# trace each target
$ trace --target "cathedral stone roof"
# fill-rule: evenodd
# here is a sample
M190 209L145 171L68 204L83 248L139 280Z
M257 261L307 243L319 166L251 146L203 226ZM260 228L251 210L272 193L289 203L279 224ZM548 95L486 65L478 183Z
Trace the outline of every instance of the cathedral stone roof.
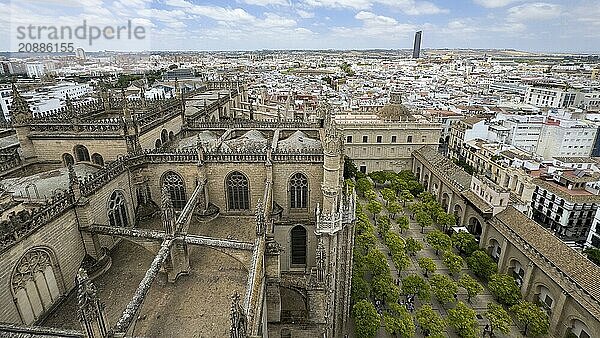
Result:
M541 255L568 278L573 281L581 288L597 300L600 300L600 267L597 266L581 254L570 247L546 229L510 205L509 207L497 214L495 218L505 225L517 236L530 246Z
M32 199L42 199L46 197L51 197L56 189L66 190L69 186L69 175L68 168L62 168L54 170L48 171L25 177L4 179L2 183L5 189L17 196L27 197L27 192ZM78 177L83 178L98 171L98 168L87 164L80 163L73 166L75 172Z
M442 155L434 148L430 146L423 146L413 152L419 155L431 165L429 169L437 173L438 177L447 179L460 187L463 191L469 189L471 182L471 176L460 167L447 158Z
M289 137L285 139L278 142L278 149L292 151L296 150L317 149L321 149L321 143L319 140L313 139L309 137L304 133L298 130Z
M177 149L196 149L198 141L205 146L209 146L217 141L219 137L217 134L212 131L205 130L200 132L196 135L184 138L179 141Z
M237 138L229 140L223 142L221 149L225 151L234 151L238 152L251 151L265 151L269 142L262 133L256 130L250 130L243 135Z

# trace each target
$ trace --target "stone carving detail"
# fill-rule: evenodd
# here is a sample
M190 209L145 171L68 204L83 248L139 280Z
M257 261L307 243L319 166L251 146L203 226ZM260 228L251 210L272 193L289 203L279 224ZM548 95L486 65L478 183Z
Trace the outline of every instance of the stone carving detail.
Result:
M331 155L338 155L342 153L343 149L343 142L342 135L336 125L335 121L332 121L325 131L325 138L323 147L326 154Z
M13 82L12 89L12 100L13 98L12 105L13 115L15 120L20 122L25 121L32 118L32 113L30 109L29 105L26 100L22 97L17 89L16 85Z
M265 213L262 201L258 200L260 201L257 204L255 213L256 223L256 232L257 236L261 236L264 234L266 227L265 215L263 214Z
M163 227L166 234L173 235L175 231L174 225L175 223L175 214L173 205L171 200L171 196L168 188L165 184L162 189L162 201L161 199L162 217Z
M318 284L322 284L325 282L326 270L326 253L324 244L322 238L319 238L319 242L317 248L316 256L317 272L316 281Z
M240 295L236 292L232 297L232 303L230 311L231 326L230 331L230 338L247 338L247 321L246 316L243 309L240 304Z
M99 306L103 307L100 303L97 296L97 290L94 284L90 280L86 272L83 268L80 268L78 274L77 278L78 286L78 316L80 321L89 321L95 319L99 314L97 310Z

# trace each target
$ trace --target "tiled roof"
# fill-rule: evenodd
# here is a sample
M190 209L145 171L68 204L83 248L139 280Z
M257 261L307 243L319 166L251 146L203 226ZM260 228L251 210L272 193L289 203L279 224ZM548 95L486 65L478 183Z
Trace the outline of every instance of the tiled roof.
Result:
M513 207L511 206L506 209L495 216L495 218L506 226L526 243L527 243L568 278L574 282L585 292L592 296L596 301L596 307L600 307L597 300L600 300L600 268L593 263L581 254L573 249L540 225ZM545 266L539 266L543 271Z
M431 170L435 171L439 176L447 179L459 186L462 191L469 189L471 181L471 176L460 167L447 158L440 154L434 147L428 146L424 146L414 151L430 163L432 167Z
M595 195L586 191L582 190L569 190L553 182L538 178L532 180L533 183L541 188L546 190L562 198L567 201L575 203L600 203L600 195Z

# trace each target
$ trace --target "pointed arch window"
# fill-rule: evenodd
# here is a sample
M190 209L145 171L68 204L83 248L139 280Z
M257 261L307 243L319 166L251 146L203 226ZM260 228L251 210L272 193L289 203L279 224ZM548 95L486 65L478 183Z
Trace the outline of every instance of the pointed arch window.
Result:
M289 185L290 193L290 209L306 209L308 206L308 179L304 174L300 173L296 173L291 177Z
M248 180L244 174L240 172L234 171L227 176L226 183L227 192L228 210L250 210L249 203L249 185Z
M291 264L296 266L301 265L306 265L307 241L307 231L302 225L298 225L291 229Z
M38 321L60 296L60 291L49 251L42 248L35 248L25 253L16 266L11 279L12 288L14 300L18 308L23 323L28 325Z
M185 186L184 182L180 175L174 172L167 172L164 177L163 184L167 188L170 193L171 201L175 210L182 210L186 203L186 199Z
M127 227L128 223L127 216L125 200L123 193L120 191L114 191L110 196L107 208L108 208L108 213L109 225L113 227Z

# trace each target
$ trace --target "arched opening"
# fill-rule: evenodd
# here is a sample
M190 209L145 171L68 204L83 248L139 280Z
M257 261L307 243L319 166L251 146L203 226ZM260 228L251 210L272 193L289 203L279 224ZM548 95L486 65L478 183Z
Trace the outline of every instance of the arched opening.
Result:
M302 225L298 225L291 229L291 267L300 267L306 265L306 256L307 250L306 246L307 242L307 231Z
M286 323L296 323L304 321L308 318L308 314L305 296L296 290L289 288L284 287L280 287L281 305L281 322ZM282 332L282 338L284 335Z
M74 159L72 155L68 153L64 153L62 156L62 160L65 167L71 165L72 165L75 163Z
M228 206L228 210L238 211L250 209L249 192L249 183L247 178L242 172L234 171L227 176L226 181L226 189Z
M161 141L163 144L167 142L168 140L168 131L165 129L164 128L161 132Z
M416 177L417 181L420 181L421 179L421 169L418 165L416 168Z
M175 172L169 171L164 174L163 178L163 182L162 186L167 188L170 194L172 204L175 210L182 210L186 203L185 185L183 180L181 176Z
M59 272L54 269L53 256L49 250L44 248L36 248L30 250L23 255L17 264L12 274L11 283L14 300L18 308L23 323L29 325L35 322L47 311L48 311L61 294L58 280Z
M462 217L463 211L461 206L457 204L457 205L454 206L454 210L453 211L456 221L457 226L462 226Z
M544 309L545 309L548 314L551 312L554 301L553 297L551 295L550 291L547 287L543 285L539 285L536 289L537 300L540 306Z
M155 142L155 148L157 149L161 147L162 143L160 139L157 139Z
M591 335L588 333L591 332L585 323L584 323L578 319L574 319L571 321L571 325L570 332L574 334L576 337L581 338L591 338Z
M491 239L489 243L488 250L488 252L493 259L497 262L499 261L502 252L501 247L497 240L493 239Z
M99 166L104 166L104 161L102 155L98 154L99 153L94 153L91 158L93 163L96 164L101 165Z
M441 204L445 212L449 212L448 208L449 206L449 199L450 199L448 194L444 192L442 195L442 197Z
M308 179L304 174L300 173L295 173L290 179L289 185L290 195L290 209L308 209Z
M169 136L168 136L170 141L174 140L174 133L175 132L171 131L169 132Z
M428 191L429 185L429 175L426 173L424 176L423 186L425 191Z
M475 217L471 217L469 220L468 225L468 229L478 240L481 236L482 232L482 226L479 220Z
M75 148L75 153L77 161L78 162L82 161L86 161L89 162L90 160L90 156L88 150L85 146L81 145L77 145Z
M108 202L107 209L108 217L109 221L109 225L113 227L127 227L128 223L126 208L126 204L124 196L121 191L114 191L111 195Z
M509 270L518 286L521 287L523 283L523 280L525 273L524 267L522 265L518 260L514 259L509 263Z

